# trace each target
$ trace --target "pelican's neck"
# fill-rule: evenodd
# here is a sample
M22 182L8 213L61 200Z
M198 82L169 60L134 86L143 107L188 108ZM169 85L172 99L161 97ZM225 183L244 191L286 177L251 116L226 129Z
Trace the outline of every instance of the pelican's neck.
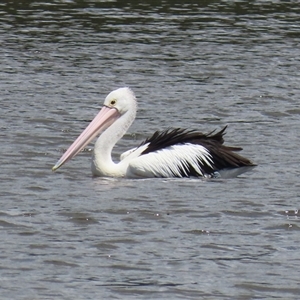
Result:
M92 162L92 171L93 175L99 176L116 177L124 177L126 173L127 165L121 162L117 163L113 162L111 154L113 148L117 142L121 139L133 122L135 118L136 112L136 106L135 106L120 117L100 135L95 144Z

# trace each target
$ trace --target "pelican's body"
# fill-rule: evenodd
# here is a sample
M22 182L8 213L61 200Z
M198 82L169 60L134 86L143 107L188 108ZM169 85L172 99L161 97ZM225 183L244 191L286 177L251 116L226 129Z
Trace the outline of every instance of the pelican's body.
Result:
M241 148L229 147L223 145L223 137L226 127L219 132L215 133L204 134L192 130L190 131L179 129L169 130L161 132L155 132L153 136L145 141L137 147L126 152L121 155L121 159L119 163L113 162L111 155L112 149L117 142L126 132L134 120L136 115L137 105L135 97L132 91L128 88L121 88L112 92L106 97L103 107L94 119L83 132L69 148L53 168L53 172L83 149L95 136L100 135L95 144L92 162L92 173L96 176L115 177L138 178L169 177L188 177L192 176L201 177L233 177L252 169L255 165L250 161L234 152L242 149Z

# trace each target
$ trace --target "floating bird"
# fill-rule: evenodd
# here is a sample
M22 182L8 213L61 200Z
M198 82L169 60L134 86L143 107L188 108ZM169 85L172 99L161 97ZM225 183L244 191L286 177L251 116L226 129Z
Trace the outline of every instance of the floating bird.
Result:
M225 178L237 176L256 167L251 161L237 154L242 148L225 146L223 137L227 126L218 132L214 131L206 134L194 130L170 129L160 132L156 132L137 147L127 151L121 155L119 164L112 160L111 154L113 147L126 132L136 117L137 104L135 96L131 89L124 87L113 91L106 97L103 107L93 120L62 156L52 169L54 171L80 152L87 144L100 134L95 144L92 162L92 173L96 176L133 178L176 177L199 177L210 178L221 177Z

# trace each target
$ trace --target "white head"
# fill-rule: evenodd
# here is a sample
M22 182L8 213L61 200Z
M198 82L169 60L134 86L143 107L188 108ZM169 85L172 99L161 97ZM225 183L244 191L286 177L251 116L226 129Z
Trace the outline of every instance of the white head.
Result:
M137 105L136 99L134 94L132 90L131 89L127 87L123 87L115 90L109 93L105 99L104 104L104 106L106 106L110 108L114 108L122 115L129 111L136 111Z

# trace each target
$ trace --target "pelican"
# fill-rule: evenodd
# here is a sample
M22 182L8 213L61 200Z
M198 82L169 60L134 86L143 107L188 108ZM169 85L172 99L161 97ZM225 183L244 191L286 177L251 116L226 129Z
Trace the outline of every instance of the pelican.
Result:
M135 119L137 108L136 98L131 88L125 87L114 90L108 94L100 111L87 127L61 157L51 170L55 171L80 152L84 147L100 134L95 144L92 161L92 172L94 176L136 178L151 178L158 177L162 178L175 177L201 177L205 178L226 177L235 177L249 170L253 169L256 165L249 160L235 153L243 148L225 146L223 137L227 126L218 132L213 131L206 134L194 130L170 129L160 132L156 132L137 147L123 153L120 158L120 162L116 163L112 160L111 153L114 146L126 132Z

